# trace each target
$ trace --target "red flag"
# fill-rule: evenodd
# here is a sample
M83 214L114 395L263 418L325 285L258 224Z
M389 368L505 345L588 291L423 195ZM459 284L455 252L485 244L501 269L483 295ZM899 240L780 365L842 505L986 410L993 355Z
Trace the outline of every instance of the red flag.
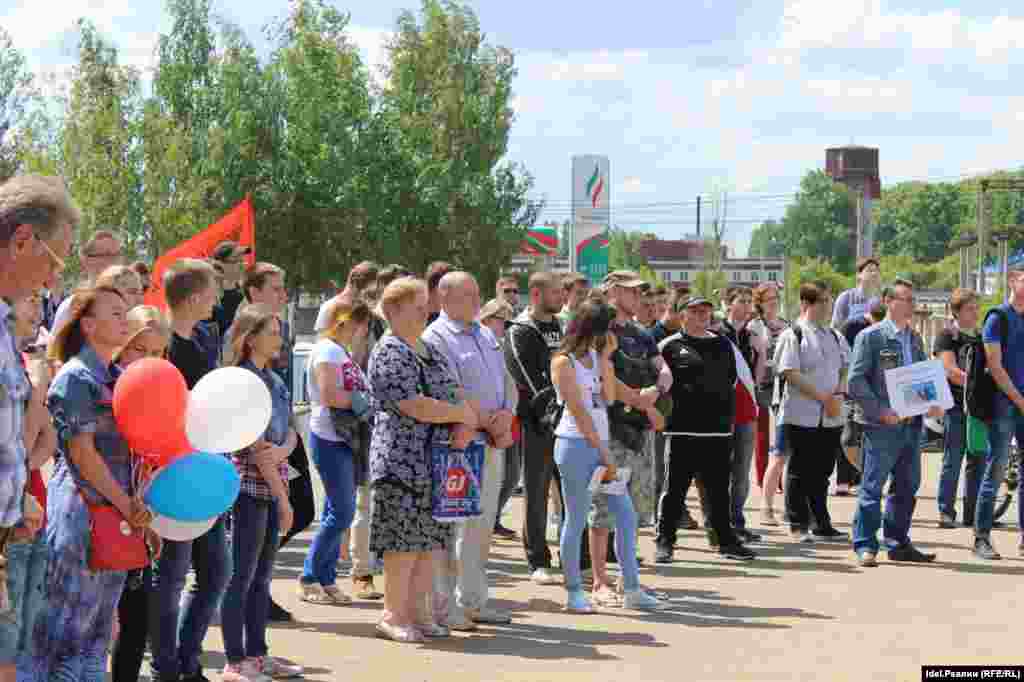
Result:
M246 257L247 264L251 266L255 263L255 233L254 212L250 195L243 200L218 221L190 239L179 244L161 256L154 265L151 277L151 286L145 297L145 304L167 309L162 288L163 273L175 262L184 258L206 258L210 256L217 245L224 241L234 241L241 245L252 249Z

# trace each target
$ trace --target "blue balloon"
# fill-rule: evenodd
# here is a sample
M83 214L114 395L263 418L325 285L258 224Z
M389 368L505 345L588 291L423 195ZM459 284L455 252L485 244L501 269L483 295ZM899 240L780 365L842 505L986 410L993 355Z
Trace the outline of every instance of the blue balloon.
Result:
M152 480L144 496L145 503L157 514L179 521L196 522L211 519L227 511L234 503L240 491L240 478L233 463L224 456L198 452L178 459L159 470Z

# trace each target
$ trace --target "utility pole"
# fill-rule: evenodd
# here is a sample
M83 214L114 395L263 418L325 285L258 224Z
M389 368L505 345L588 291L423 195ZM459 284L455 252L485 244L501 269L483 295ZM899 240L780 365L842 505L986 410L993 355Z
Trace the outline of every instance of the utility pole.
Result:
M696 203L696 234L699 239L701 232L701 196L697 194Z

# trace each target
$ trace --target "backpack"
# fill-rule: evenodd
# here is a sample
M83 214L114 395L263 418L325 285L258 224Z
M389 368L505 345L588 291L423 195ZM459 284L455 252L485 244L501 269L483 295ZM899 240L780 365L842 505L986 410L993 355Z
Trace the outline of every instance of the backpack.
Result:
M979 338L971 340L966 352L966 375L964 404L967 415L986 422L991 421L994 416L996 399L1001 390L992 377L987 364L983 341ZM1008 319L1005 310L999 306L988 311L982 325L982 330L989 317L995 315L999 318L1001 347L1004 358L1007 351Z
M783 373L776 371L775 374L772 401L772 407L776 409L781 405L785 392L787 381ZM803 331L799 324L795 323L790 326L796 339L798 348L802 345L803 335ZM839 333L833 328L829 326L829 330L832 334L838 346L841 348ZM773 363L775 362L773 352Z

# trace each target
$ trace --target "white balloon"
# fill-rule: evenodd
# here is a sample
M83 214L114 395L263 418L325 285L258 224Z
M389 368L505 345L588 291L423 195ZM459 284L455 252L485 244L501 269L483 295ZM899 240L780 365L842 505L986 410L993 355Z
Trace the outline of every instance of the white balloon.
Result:
M168 540L182 542L194 540L209 531L217 521L217 516L204 521L194 522L179 521L160 515L154 515L153 519L150 524L150 528L154 530L161 538Z
M253 444L264 434L272 416L272 398L265 384L254 372L238 367L225 367L214 370L202 378L191 391L186 417L186 433L189 441L196 450L209 453L226 453L240 450Z

